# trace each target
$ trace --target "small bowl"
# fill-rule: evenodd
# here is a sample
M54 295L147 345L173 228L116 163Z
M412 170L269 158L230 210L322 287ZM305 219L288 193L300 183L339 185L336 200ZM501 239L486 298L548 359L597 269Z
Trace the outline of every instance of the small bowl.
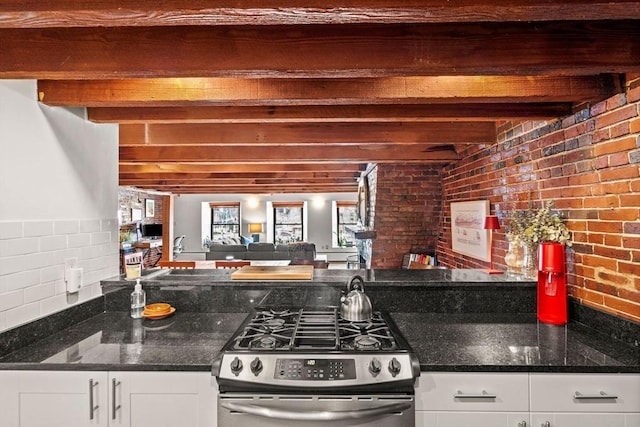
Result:
M164 314L170 312L171 308L172 308L170 304L166 303L153 303L155 304L146 305L144 310L145 312L150 314L159 315Z

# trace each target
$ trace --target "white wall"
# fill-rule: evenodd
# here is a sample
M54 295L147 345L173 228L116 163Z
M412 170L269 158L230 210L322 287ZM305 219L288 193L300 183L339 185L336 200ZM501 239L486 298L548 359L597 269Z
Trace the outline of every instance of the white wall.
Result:
M175 235L187 235L184 242L185 252L203 252L202 245L203 230L208 230L210 225L210 219L208 212L208 203L213 201L218 202L232 201L241 203L241 234L248 235L248 224L252 222L261 222L266 224L268 216L267 208L268 202L301 201L307 201L306 213L307 217L306 232L308 242L316 243L316 250L318 254L329 253L329 260L345 260L347 255L358 252L355 248L332 248L332 200L345 201L357 201L357 193L323 193L319 194L296 194L252 195L181 195L175 197ZM261 236L261 241L269 241L267 235L268 229ZM257 207L251 207L251 199L257 200ZM316 203L316 199L324 201L321 205ZM210 232L204 231L205 237Z
M99 280L118 275L119 255L117 213L118 189L118 134L116 125L97 125L85 120L83 111L49 107L36 101L37 89L35 80L0 80L0 332L101 295ZM66 295L64 279L64 258L77 257L84 274L84 285L78 294Z

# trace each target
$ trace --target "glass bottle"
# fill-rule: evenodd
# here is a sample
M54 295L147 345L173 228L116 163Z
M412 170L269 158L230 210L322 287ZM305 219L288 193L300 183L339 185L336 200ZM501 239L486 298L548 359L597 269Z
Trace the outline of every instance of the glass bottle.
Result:
M131 295L131 317L137 319L143 317L143 313L146 302L146 297L145 292L142 288L139 277L135 284L134 290Z

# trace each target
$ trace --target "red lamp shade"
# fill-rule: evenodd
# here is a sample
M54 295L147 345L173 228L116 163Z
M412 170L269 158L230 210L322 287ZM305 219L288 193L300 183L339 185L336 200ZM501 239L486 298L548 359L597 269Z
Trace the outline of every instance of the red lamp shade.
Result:
M500 226L499 221L497 216L489 215L491 216L486 216L485 220L484 229L492 230L496 230L500 229Z
M493 243L493 230L497 230L501 228L499 223L498 216L490 215L485 217L484 229L490 230L489 242L490 268L487 270L483 270L487 273L492 274L502 274L502 271L493 268L493 253L492 249Z

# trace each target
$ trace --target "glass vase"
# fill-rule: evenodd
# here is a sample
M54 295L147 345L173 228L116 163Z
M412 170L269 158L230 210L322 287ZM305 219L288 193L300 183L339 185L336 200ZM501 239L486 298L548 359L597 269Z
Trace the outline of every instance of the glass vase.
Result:
M510 240L509 243L508 249L505 255L504 260L508 267L508 271L514 273L518 274L522 274L524 269L525 261L525 247L524 243L520 240Z
M538 253L537 248L537 244L523 244L525 253L524 260L524 269L523 274L528 278L533 279L537 279L538 274L538 264L537 259Z

